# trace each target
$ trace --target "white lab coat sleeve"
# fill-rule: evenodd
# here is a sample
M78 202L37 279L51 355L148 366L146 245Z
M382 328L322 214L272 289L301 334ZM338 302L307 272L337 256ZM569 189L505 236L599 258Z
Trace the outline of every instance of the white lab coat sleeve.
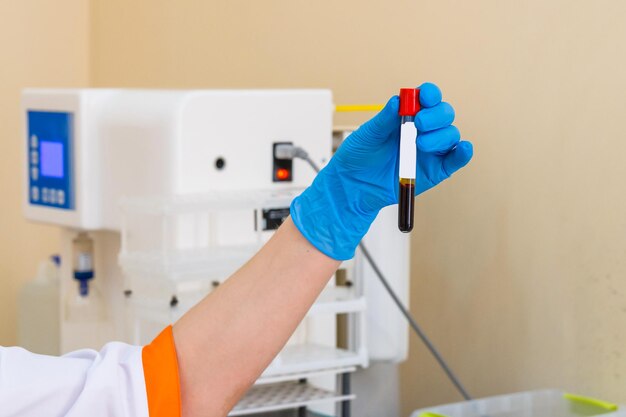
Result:
M142 347L129 345L117 341L105 345L101 351L87 350L80 350L58 357L34 354L17 347L0 347L0 417L54 417L58 416L81 417L148 417L148 406L142 359Z

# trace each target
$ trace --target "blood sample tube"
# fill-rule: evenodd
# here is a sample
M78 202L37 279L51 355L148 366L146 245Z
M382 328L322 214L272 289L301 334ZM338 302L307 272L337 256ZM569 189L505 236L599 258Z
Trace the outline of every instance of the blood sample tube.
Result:
M407 233L413 229L414 221L414 207L416 164L416 144L417 130L414 124L414 120L415 116L420 109L419 96L419 89L411 88L402 88L400 91L399 115L401 119L399 150L399 190L398 213L398 225L400 232Z

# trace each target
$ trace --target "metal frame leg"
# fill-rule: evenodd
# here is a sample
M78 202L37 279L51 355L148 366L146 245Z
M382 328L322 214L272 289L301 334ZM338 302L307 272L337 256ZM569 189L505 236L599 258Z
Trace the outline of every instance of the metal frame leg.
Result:
M350 373L343 373L341 376L341 395L349 395L351 392ZM351 407L350 400L344 400L341 404L341 417L351 417Z

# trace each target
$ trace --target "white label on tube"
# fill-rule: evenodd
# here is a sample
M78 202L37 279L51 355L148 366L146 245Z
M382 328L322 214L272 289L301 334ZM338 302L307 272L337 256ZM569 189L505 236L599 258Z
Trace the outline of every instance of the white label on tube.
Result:
M411 121L402 124L400 134L399 170L399 178L405 178L414 179L416 172L416 145L417 131L414 123Z

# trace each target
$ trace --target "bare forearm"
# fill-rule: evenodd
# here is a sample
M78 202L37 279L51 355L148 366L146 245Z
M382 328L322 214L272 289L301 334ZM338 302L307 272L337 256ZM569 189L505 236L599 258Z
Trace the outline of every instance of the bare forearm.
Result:
M340 263L321 253L302 236L289 218L267 244L244 266L215 291L185 315L174 327L174 335L179 363L183 417L226 415L238 399L255 380L284 345Z

